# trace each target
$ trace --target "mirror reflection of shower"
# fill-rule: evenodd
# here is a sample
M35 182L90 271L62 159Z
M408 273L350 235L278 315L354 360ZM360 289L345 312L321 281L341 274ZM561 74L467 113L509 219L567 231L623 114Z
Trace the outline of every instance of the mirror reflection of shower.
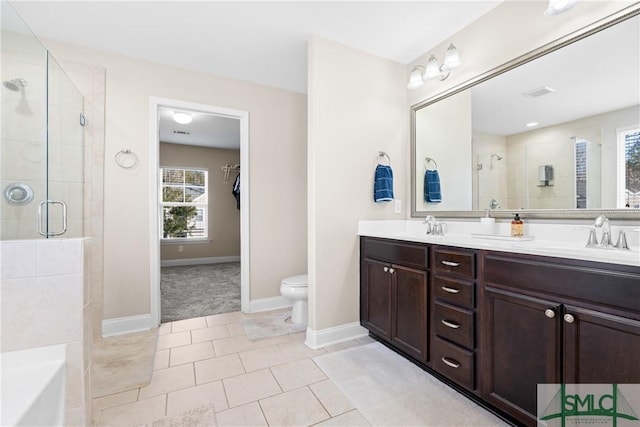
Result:
M502 160L504 158L494 153L492 153L490 159L490 169L493 169L494 167L494 158L498 161Z

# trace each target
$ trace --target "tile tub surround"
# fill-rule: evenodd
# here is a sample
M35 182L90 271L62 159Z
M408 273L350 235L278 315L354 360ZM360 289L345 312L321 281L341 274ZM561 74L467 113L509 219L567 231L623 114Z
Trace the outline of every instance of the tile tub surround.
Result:
M298 333L251 342L242 331L241 320L251 316L236 312L166 323L160 325L153 377L150 385L94 399L94 426L116 425L121 426L207 425L230 426L290 426L294 425L341 426L387 425L394 419L393 425L440 425L453 419L465 425L500 425L500 420L438 382L411 363L366 337L314 350L304 345L305 333ZM402 415L417 402L404 399L413 388L430 391L430 396L442 406L445 399L455 399L457 407L466 410L452 417L440 408L421 420L412 409L412 419ZM382 395L363 393L345 383L345 370L339 367L349 366L358 377L357 386L393 379L394 387L405 391L401 399L387 399ZM348 399L343 392L355 391L353 399ZM334 376L342 384L337 384L330 375ZM350 352L365 347L363 352Z
M65 349L65 420L68 425L83 425L90 414L85 411L88 387L90 382L89 368L91 361L87 330L88 324L86 316L90 314L90 300L86 296L88 288L85 282L85 255L88 239L46 239L15 241L0 241L0 284L2 320L1 327L1 350L5 352L55 345L63 345Z
M640 266L640 233L631 232L626 235L631 250L627 251L613 249L585 248L589 231L583 228L592 226L593 221L584 222L579 224L555 224L527 221L525 217L525 236L533 236L534 240L517 242L472 238L471 233L482 233L480 219L469 221L435 218L445 224L445 236L426 235L426 226L422 220L383 220L375 221L361 220L358 224L358 235L427 243L449 246L519 253L609 263L636 266ZM496 222L496 235L509 236L510 222ZM639 227L632 224L623 226L611 225L612 238L616 239L620 230Z

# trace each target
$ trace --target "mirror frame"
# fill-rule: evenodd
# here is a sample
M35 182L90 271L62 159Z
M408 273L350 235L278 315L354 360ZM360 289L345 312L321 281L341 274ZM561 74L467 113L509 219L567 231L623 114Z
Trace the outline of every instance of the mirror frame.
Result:
M415 186L416 180L416 137L415 133L416 121L416 112L421 109L527 63L566 46L633 17L640 15L640 8L637 4L626 8L607 17L518 57L421 102L410 106L411 174L411 218L418 218L425 217L430 214L436 214L441 217L452 218L477 218L484 215L485 210L451 211L417 211ZM606 215L609 219L630 220L640 220L640 209L628 209L504 209L491 211L491 215L496 218L511 219L515 212L522 214L524 218L531 219L592 219L600 215Z

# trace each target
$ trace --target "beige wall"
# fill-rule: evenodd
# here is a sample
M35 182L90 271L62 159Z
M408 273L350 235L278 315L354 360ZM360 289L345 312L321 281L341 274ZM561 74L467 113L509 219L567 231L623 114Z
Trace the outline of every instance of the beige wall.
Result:
M402 219L404 214L393 215L393 203L373 203L373 179L378 151L385 151L390 157L394 175L394 191L396 199L402 200L403 210L408 207L406 186L409 160L408 125L408 111L406 106L404 66L318 37L313 37L309 44L309 151L308 155L309 179L309 327L318 330L359 321L359 252L357 232L358 219Z
M240 256L240 212L231 191L236 174L231 174L228 183L224 182L222 167L227 164L234 165L240 163L240 151L165 143L161 143L159 154L160 166L201 168L208 170L208 241L204 242L182 243L161 243L161 260L168 260L218 257L229 256ZM178 251L179 246L183 247L183 252Z
M249 111L250 159L250 215L251 299L279 295L280 278L306 270L306 145L306 96L260 85L138 60L123 56L45 40L53 55L62 59L106 68L106 116L104 212L104 318L109 319L150 313L149 231L148 222L150 211L147 194L149 190L149 98L153 96L240 110ZM138 155L140 162L136 168L127 170L117 167L113 160L115 153L124 148L130 149Z

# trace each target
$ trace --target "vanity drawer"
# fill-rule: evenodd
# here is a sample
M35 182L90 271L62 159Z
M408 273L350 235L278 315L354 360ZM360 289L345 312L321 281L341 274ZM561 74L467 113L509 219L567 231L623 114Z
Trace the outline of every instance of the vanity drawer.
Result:
M471 282L460 280L454 278L435 275L434 282L434 297L440 300L469 308L474 308L475 304L475 284Z
M475 277L475 253L471 251L458 250L441 248L434 248L434 263L433 267L435 272L442 272L460 277L474 279Z
M361 241L361 254L366 258L374 259L379 261L392 263L424 270L428 268L428 245L422 244L363 237Z
M435 336L434 342L432 343L431 360L433 369L459 384L471 390L475 389L474 378L474 354L462 348L449 343Z
M473 312L438 302L434 302L434 308L433 319L435 332L438 336L446 339L456 344L472 349L474 346L474 316Z

